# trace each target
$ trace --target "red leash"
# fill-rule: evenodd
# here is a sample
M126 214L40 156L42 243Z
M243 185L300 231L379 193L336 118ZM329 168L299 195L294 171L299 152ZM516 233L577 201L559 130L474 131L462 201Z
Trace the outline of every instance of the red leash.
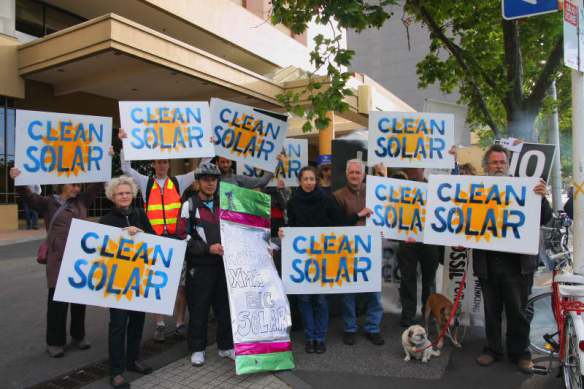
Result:
M432 343L425 347L421 349L415 350L417 352L421 352L429 348L437 345L440 340L444 337L450 326L456 314L462 295L462 291L465 289L466 283L467 270L465 269L457 295L452 309L448 320L444 327L441 330L437 339Z

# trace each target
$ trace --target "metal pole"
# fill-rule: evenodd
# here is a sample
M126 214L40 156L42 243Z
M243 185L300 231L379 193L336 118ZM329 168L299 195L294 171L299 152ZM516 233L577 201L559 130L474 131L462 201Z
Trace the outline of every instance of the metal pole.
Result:
M584 151L584 108L584 74L575 70L571 70L572 92L572 99L573 143L572 148L573 170L574 200L574 221L573 230L574 234L573 245L573 267L575 273L584 273Z
M551 119L550 128L548 132L548 143L556 145L556 152L552 166L551 175L552 199L553 208L556 212L563 208L561 193L562 191L560 153L560 144L559 123L557 106L554 106L554 108L550 118ZM555 104L557 103L556 81L553 80L549 92Z

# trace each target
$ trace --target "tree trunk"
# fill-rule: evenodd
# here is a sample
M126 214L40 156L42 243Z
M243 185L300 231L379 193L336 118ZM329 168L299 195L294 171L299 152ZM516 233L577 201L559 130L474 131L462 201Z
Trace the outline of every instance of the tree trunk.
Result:
M538 109L533 109L518 110L514 110L508 119L507 123L508 129L508 136L521 139L527 142L538 142L538 136L537 131L535 128L535 122L538 115Z

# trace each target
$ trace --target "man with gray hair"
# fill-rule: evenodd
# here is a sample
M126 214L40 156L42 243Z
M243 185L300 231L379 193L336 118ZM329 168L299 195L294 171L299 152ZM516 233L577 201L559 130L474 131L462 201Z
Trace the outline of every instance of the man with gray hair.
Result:
M503 357L502 314L504 309L507 322L505 348L510 361L518 366L519 370L525 373L532 373L533 365L529 348L529 339L530 323L525 313L528 298L533 282L533 277L538 265L538 256L513 253L482 250L473 250L473 272L479 279L484 299L485 327L487 345L476 361L481 366L489 366ZM494 144L486 152L483 159L483 167L488 176L509 176L509 158L507 150L500 145ZM542 179L533 189L535 193L542 196L540 220L541 225L546 223L552 218L552 210L546 198L547 186Z
M347 184L342 188L334 192L333 195L344 214L346 225L355 226L361 226L365 225L366 218L372 214L371 210L365 207L366 195L366 188L363 182L365 174L365 167L362 161L358 159L347 160L346 171ZM366 322L364 328L366 337L375 345L384 345L384 340L380 333L380 325L383 315L383 308L381 302L381 292L362 293L366 303ZM358 328L356 318L356 294L344 294L342 298L343 307L342 316L344 324L344 329L343 342L347 345L353 345L355 342L355 335Z

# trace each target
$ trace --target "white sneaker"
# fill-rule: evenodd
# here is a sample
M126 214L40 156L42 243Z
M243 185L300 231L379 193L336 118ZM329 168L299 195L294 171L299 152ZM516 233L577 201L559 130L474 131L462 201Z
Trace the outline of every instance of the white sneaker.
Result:
M219 350L218 353L219 357L224 358L229 358L235 361L235 354L233 349L228 349L230 350Z
M205 361L205 351L200 351L198 352L194 352L191 357L191 362L192 366L199 367L204 365Z

